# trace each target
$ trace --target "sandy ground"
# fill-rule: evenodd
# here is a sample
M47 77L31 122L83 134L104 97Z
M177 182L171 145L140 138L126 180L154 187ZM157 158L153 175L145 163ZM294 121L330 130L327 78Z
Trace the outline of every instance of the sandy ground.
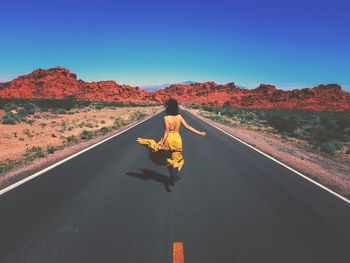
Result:
M155 106L157 107L129 107L94 109L82 109L72 115L64 114L54 114L46 112L35 114L40 116L32 125L25 123L21 123L14 125L8 125L0 124L0 162L3 165L12 161L19 160L25 156L26 150L34 146L38 146L42 148L43 152L48 155L44 158L39 158L28 164L20 165L10 171L0 175L0 187L4 187L35 172L91 145L125 129L139 121L135 120L123 126L104 135L96 136L89 140L80 140L80 135L83 130L90 131L98 130L103 127L110 127L114 125L115 120L122 119L127 121L131 115L138 111L142 112L146 114L145 118L153 115L163 110L163 107ZM47 146L60 147L52 154L47 154ZM74 135L79 140L76 142L68 142L67 137ZM5 112L0 109L0 120Z
M247 143L262 151L315 180L346 197L350 197L350 165L342 160L338 160L335 158L327 158L324 154L310 151L309 152L307 142L291 138L283 139L280 135L273 133L268 129L263 129L252 126L248 127L243 127L239 126L233 127L229 127L207 118L204 119L209 122L242 140ZM185 109L187 110L199 118L203 118L213 113L203 111L194 109Z

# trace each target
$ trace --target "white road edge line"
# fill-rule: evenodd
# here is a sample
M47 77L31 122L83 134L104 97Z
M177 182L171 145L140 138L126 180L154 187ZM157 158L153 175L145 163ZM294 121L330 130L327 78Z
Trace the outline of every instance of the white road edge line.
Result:
M238 138L222 129L210 123L206 120L198 117L186 110L187 112L198 119L199 119L205 122L211 126L217 129L231 137L249 147L263 155L290 170L307 180L323 189L337 197L349 204L350 204L350 200L343 196L337 193L323 185L312 179L283 163L279 161L273 157L267 154L247 143Z
M33 179L50 170L58 166L63 163L64 163L73 158L109 140L123 133L140 124L158 115L164 111L160 111L160 112L141 121L132 125L124 130L117 133L111 136L84 149L76 153L69 156L64 159L57 162L33 174L1 190L0 191L0 196Z

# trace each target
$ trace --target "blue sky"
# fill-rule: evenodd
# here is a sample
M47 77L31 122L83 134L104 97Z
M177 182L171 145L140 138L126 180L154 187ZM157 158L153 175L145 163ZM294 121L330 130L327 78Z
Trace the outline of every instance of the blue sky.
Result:
M350 4L346 0L318 1L313 0L275 1L270 0L260 1L247 0L243 1L148 0L92 1L13 0L0 2L0 81L10 80L19 75L28 73L37 68L48 68L60 65L78 74L79 78L89 81L113 79L120 83L135 85L143 85L178 82L186 80L202 81L231 82L250 87L256 87L260 83L270 83L282 88L314 86L323 83L339 83L350 91Z

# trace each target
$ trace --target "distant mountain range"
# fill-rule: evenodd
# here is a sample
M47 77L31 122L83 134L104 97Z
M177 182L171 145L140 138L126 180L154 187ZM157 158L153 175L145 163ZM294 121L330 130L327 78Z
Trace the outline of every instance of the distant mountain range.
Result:
M243 89L248 89L248 88L243 86L237 85L236 85L238 88Z
M169 84L171 83L167 83L155 85L148 85L140 86L141 89L149 91L156 91L160 89L168 87L174 84L182 84L189 85L197 83L198 82L192 81L182 81L184 82Z
M148 85L140 86L141 89L149 91L155 91L168 87L172 85L181 84L186 85L190 85L195 84L200 82L192 81L182 81L184 82L176 83L171 83L173 84L168 83L155 85ZM248 89L248 88L243 86L237 85L236 87L240 88L241 89Z
M164 103L167 99L172 98L177 99L180 103L206 105L225 106L239 108L262 108L266 109L277 108L324 111L339 111L350 110L350 93L343 90L340 85L334 84L320 85L316 87L291 90L279 90L275 86L268 84L260 84L256 89L247 89L243 87L237 86L233 82L225 84L218 84L214 82L207 82L199 83L191 81L178 84L172 84L164 88L160 88L155 91L144 90L139 88L126 85L121 85L113 81L86 82L82 80L78 80L76 75L68 70L60 67L56 67L48 70L38 69L29 74L17 78L13 80L0 85L0 98L54 98L59 99L69 97L79 100L100 101L112 101L142 103Z

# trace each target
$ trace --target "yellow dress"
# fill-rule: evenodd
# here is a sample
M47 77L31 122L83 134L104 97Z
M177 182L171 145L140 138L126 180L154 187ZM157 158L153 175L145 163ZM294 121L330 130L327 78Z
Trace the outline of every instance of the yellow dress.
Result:
M176 127L172 130L169 130L168 136L161 149L157 151L155 151L156 146L161 142L157 142L153 139L137 138L137 142L142 145L146 146L149 150L149 157L151 161L158 165L165 166L169 166L178 167L179 172L184 164L182 148L182 140L179 131L182 116L179 113L176 117L177 121ZM164 121L170 124L171 119L167 116L164 116Z

